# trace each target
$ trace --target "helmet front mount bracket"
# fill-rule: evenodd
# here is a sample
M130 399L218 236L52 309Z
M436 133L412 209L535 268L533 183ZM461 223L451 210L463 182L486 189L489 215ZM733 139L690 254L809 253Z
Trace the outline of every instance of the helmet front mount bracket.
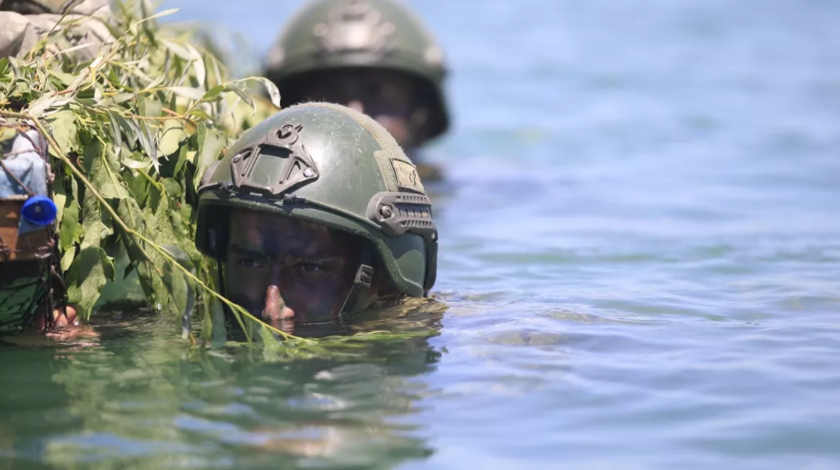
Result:
M270 132L260 141L236 154L231 161L231 172L235 188L242 193L256 193L268 198L275 198L294 188L316 181L319 177L319 171L312 157L308 154L300 140L299 133L302 129L301 125L287 124ZM261 161L265 159L283 160L284 164L279 166L279 171L270 171L274 166Z

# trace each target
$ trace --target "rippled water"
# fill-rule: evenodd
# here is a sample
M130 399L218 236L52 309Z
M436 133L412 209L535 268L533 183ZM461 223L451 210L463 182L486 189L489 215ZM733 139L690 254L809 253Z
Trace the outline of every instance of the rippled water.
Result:
M840 3L824 0L704 0L588 1L416 0L415 5L441 37L454 71L450 91L457 122L453 132L428 153L446 168L450 180L437 197L442 244L437 295L449 308L442 316L425 311L380 324L400 332L432 325L440 335L364 345L353 358L272 363L244 350L200 351L187 349L175 338L176 327L163 320L103 321L90 345L8 348L0 353L0 467L115 468L333 468L791 468L832 469L840 467L840 32ZM296 2L257 1L220 3L171 0L166 6L183 6L181 17L225 23L263 52Z

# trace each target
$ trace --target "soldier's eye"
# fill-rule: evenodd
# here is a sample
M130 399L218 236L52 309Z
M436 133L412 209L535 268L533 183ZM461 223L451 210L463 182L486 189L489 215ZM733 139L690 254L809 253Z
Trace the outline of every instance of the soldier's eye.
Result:
M309 273L318 273L322 271L324 266L318 263L302 263L300 267L304 272Z
M244 267L254 269L260 269L264 267L264 264L260 260L253 258L243 258L238 261L238 264Z

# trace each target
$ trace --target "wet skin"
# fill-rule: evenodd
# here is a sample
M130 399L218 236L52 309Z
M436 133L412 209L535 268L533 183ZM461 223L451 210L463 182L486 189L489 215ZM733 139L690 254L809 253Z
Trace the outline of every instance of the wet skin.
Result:
M390 132L402 147L409 149L422 145L422 137L418 135L416 130L425 122L426 111L420 100L421 90L415 80L409 75L397 71L369 69L347 69L315 73L307 76L301 91L302 98L308 101L323 101L342 104L372 117Z
M276 327L287 330L296 322L319 322L335 320L348 295L361 259L362 239L319 225L282 216L237 209L230 216L230 236L225 269L226 291L230 298L253 314ZM371 291L361 299L362 303L370 303L381 282L375 279Z

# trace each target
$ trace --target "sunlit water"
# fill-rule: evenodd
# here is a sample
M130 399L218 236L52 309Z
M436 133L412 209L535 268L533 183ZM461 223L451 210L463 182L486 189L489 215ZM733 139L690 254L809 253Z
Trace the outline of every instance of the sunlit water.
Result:
M183 346L172 322L149 319L99 325L98 338L68 340L68 346L9 348L0 352L0 468L391 468L840 468L840 66L840 3L822 0L475 1L418 0L414 3L439 35L454 69L449 90L457 123L451 134L428 152L444 165L450 180L436 199L442 244L437 294L449 307L441 319L428 312L379 325L396 331L432 325L440 335L362 346L353 358L275 363L243 350L200 351ZM172 0L166 6L183 6L181 17L224 23L263 52L296 2L213 2Z

